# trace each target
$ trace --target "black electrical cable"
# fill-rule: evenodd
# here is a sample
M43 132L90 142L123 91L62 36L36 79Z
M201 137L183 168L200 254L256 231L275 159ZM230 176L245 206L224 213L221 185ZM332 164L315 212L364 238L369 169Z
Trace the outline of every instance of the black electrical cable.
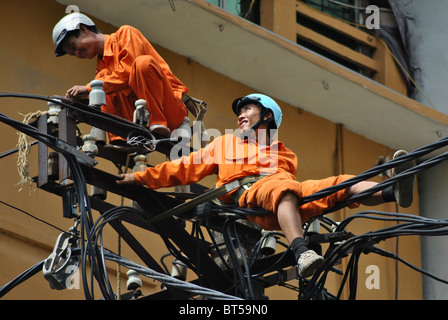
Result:
M352 256L351 267L348 274L352 291L350 297L354 297L357 283L354 277L357 273L357 268L359 256L366 248L370 248L373 244L388 238L414 234L435 236L448 234L448 230L439 228L445 227L445 223L440 222L434 223L424 220L417 221L409 218L402 219L406 223L355 237L342 245L336 247L331 244L330 248L334 251L327 252L330 257L329 261L334 262L351 249L356 253ZM67 153L63 153L71 169L74 173L75 187L78 198L82 229L81 236L87 244L83 251L83 269L85 270L87 260L89 260L92 270L92 282L94 277L100 279L100 289L107 298L113 298L113 293L107 285L107 274L104 263L100 261L105 259L98 250L98 246L93 244L90 232L92 225L92 220L85 182L75 157ZM448 144L448 137L437 142L414 151L406 155L390 161L365 172L336 186L321 191L302 199L302 204L316 200L350 186L358 182L366 180L380 173L397 166L407 161L416 159ZM447 159L447 154L442 154L426 161L382 183L378 186L363 193L354 198L350 198L350 201L369 195L377 190L384 188L398 180L403 179L442 162ZM31 127L17 122L0 114L0 120L37 139L51 146L56 141L54 137L38 131ZM0 95L0 97L9 97L37 99L54 102L72 109L72 106L47 97L33 95L8 93ZM85 282L86 297L93 297L93 281L91 294ZM240 284L245 287L243 272L239 269ZM235 213L249 215L246 210L239 210L235 209ZM91 112L91 114L101 118L100 114ZM115 119L106 116L107 120L114 121ZM99 247L103 245L101 235ZM389 221L392 218L380 218ZM321 291L324 285L318 285ZM129 124L130 130L135 127ZM340 205L346 206L347 202Z
M39 100L50 102L54 103L72 110L77 110L80 109L70 104L64 102L58 99L58 98L40 95L21 93L13 93L11 92L9 93L0 94L0 98L19 98ZM128 127L129 131L135 130L138 126L131 123L128 123L107 115L100 112L90 111L91 107L78 102L78 104L83 106L83 112L104 120L111 121L118 125Z
M198 271L198 273L202 275L201 271L201 264L200 253L202 250L207 253L207 249L205 244L205 240L202 233L200 226L200 223L201 222L197 221L192 223L192 234L193 236L196 240L196 259L195 264ZM205 280L202 276L198 276L199 284L204 285L205 281Z
M436 142L417 149L407 154L394 159L387 162L381 165L372 168L358 175L339 184L319 191L309 196L303 197L300 204L301 205L305 204L309 202L317 200L330 195L338 191L349 187L359 182L367 180L376 176L383 172L396 167L408 161L412 161L430 153L438 149L448 146L448 137L440 140ZM429 166L436 165L430 162L426 161Z
M76 102L76 106L63 102L64 97L52 97L40 95L22 93L8 92L6 93L0 94L0 98L18 98L39 100L54 103L66 108L76 111L82 111L83 113L101 120L109 122L111 127L115 126L125 128L128 133L129 131L128 137L123 137L128 140L135 134L145 134L155 141L153 134L148 130L142 130L143 127L110 114L104 113L82 103Z
M77 197L80 214L81 228L81 242L86 244L86 248L82 247L81 261L84 291L87 299L93 299L93 282L92 285L92 295L88 288L88 284L86 280L86 263L88 258L91 264L91 271L93 275L97 276L101 274L101 268L98 268L92 249L90 242L90 239L86 238L90 230L92 223L92 217L88 194L85 180L79 165L74 155L62 149L56 147L57 139L49 134L41 132L35 128L29 125L10 118L3 114L0 114L0 121L44 143L52 148L56 148L66 159L72 175L73 177L73 183ZM101 291L107 295L107 289L100 285ZM0 97L4 97L8 95L0 95Z
M444 161L448 160L448 152L438 155L423 162L395 176L381 182L371 188L352 196L344 201L339 203L329 210L328 210L323 214L326 214L337 211L353 203L358 202L370 196L375 193L393 185L403 179L405 179L415 175L420 172L428 169L443 162Z
M209 227L205 226L207 232L212 242L218 256L223 264L227 270L230 270L230 267L227 262L224 258L218 244L217 243L215 237Z
M11 149L4 152L0 154L0 159L4 158L5 157L13 154L19 151L19 148L17 147L12 149ZM28 145L33 146L39 142L37 141L33 141Z
M36 274L42 271L43 265L45 261L45 260L42 261L36 264L21 274L8 283L1 287L0 288L0 298L7 294L9 292L20 284L22 283Z
M201 287L191 283L186 282L164 274L162 274L150 269L139 265L131 261L110 252L105 252L105 256L108 260L116 262L128 268L136 271L145 276L147 276L160 281L167 286L171 286L179 288L181 290L192 293L196 295L202 295L210 299L231 300L241 300L241 298L235 296L231 296L208 288Z
M372 248L372 252L387 257L394 259L419 272L433 279L448 285L448 281L439 277L436 276L420 268L419 268L412 264L401 258L397 255L389 252L375 246Z
M350 259L339 290L340 294L348 278L349 282L350 294L349 299L354 299L356 295L358 259L362 253L368 253L372 252L377 253L393 258L422 273L442 282L447 283L448 282L416 267L395 255L390 253L386 254L384 250L376 249L375 244L386 239L406 235L443 236L448 234L448 220L435 220L417 216L376 211L371 211L364 213L354 215L346 219L338 226L338 230L346 226L351 222L358 218L374 219L388 221L398 221L403 223L388 227L351 238L344 243L337 246L331 244L325 255L325 263L323 268L315 274L304 290L301 297L304 299L314 299L320 296L326 280L326 276L332 267L341 257L345 256L349 252L353 252Z
M266 269L256 274L251 275L253 279L264 275L265 274L277 269L277 266L285 259L288 254L288 250L285 250L282 254L276 261L275 263L274 263ZM284 247L288 248L290 247L286 246Z
M90 237L90 231L92 227L93 221L90 208L88 193L87 193L85 181L78 164L72 155L69 154L65 156L73 178L73 183L77 197L80 222L80 231L81 243L84 244L81 248L81 269L84 293L85 293L86 299L90 300L95 299L93 277L99 278L101 273L100 269L98 265ZM87 280L87 263L88 261L91 268L90 286ZM105 299L109 297L101 282L99 283L100 291L105 295Z
M240 284L242 288L242 293L244 297L247 297L247 291L245 287L245 282L244 275L242 271L236 254L236 250L233 243L232 237L229 226L233 223L236 218L232 216L227 218L224 224L223 231L224 240L231 260L234 272L235 294L238 297L238 288L237 283L241 283Z
M243 273L244 276L246 280L247 285L246 286L247 293L246 294L249 299L255 299L254 294L252 286L252 284L250 276L250 272L248 264L246 258L246 254L241 244L237 231L235 222L233 222L233 232L235 236L235 240L239 249L242 262L245 269L245 273Z
M18 211L25 214L30 217L51 227L62 232L64 232L66 231L62 229L42 219L38 218L35 216L19 208L0 200L1 205L2 204Z

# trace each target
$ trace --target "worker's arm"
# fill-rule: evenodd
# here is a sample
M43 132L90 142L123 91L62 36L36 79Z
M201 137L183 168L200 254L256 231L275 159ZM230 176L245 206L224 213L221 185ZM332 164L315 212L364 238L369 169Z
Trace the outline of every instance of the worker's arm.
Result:
M218 138L204 148L189 155L173 161L168 161L161 163L154 167L148 167L146 170L128 174L123 174L119 176L118 184L132 184L145 185L152 189L156 189L164 187L171 187L181 185L188 185L199 181L209 175L216 173L218 169L218 163L214 158L215 151L213 146L218 145L213 142L221 139Z

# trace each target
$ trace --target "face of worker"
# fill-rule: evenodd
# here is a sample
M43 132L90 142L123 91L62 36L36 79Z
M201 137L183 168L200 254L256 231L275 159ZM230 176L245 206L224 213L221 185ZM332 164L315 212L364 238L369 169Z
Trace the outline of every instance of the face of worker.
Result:
M257 105L253 104L247 104L241 108L238 117L238 126L242 133L244 133L247 131L259 121L261 116L260 109ZM268 125L264 124L259 128L264 128ZM269 114L265 117L270 117L271 115Z
M71 36L63 40L62 47L65 52L70 55L75 56L81 59L91 59L98 55L95 39L95 33L90 31L83 26L81 26L80 33L78 37L74 36Z

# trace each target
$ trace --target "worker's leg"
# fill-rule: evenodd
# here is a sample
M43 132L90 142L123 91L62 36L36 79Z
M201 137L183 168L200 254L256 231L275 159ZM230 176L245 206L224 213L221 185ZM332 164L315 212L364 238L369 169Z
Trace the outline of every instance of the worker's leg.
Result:
M176 95L172 88L168 78L154 58L150 56L140 56L135 61L131 69L129 81L129 85L136 96L140 99L145 99L150 113L149 127L152 129L156 127L165 127L169 129L167 133L177 128L184 119L187 114L185 105L181 102L181 95ZM162 131L157 133L164 133Z
M368 197L360 201L361 204L371 206L375 206L387 202L396 202L401 207L405 208L410 207L413 201L414 185L415 176L412 176L407 178L400 180L395 184L375 193ZM352 196L360 193L374 187L378 183L370 181L362 181L352 186L347 189L347 195ZM392 170L392 175L395 176L413 167L415 162L411 160L412 161L407 161L399 165ZM402 149L394 153L393 160L408 153Z
M297 196L290 192L287 192L281 199L278 205L277 210L277 217L280 226L285 236L290 244L295 238L299 237L303 238L302 222L298 208L298 200Z
M277 208L277 217L282 231L288 241L297 261L299 276L303 278L306 278L312 275L316 269L322 266L324 259L314 251L309 249L305 244L302 228L302 222L298 208L299 199L295 194L288 192L282 197Z
M123 118L132 122L133 120L133 116L135 108L134 104L135 98L130 97L123 92L117 92L117 93L106 95L106 105L101 107L102 112L108 113ZM114 144L122 141L125 142L125 139L115 135L111 133L108 133L109 143Z
M298 206L299 200L301 196L300 183L296 181L294 176L286 173L279 173L274 175L266 177L256 183L246 192L241 197L239 203L240 207L260 207L273 212L272 214L257 216L248 216L248 219L257 223L263 228L268 230L279 229L282 231L290 245L291 249L295 255L298 267L299 275L304 278L312 275L317 268L321 266L323 262L323 258L305 246L302 228L302 221Z
M308 249L303 238L302 221L298 207L299 200L295 194L288 192L281 199L277 208L277 218L283 233L288 241L291 249L295 256L300 278L306 278L312 275L316 269L321 267L324 261L323 257L322 257L312 250Z
M347 189L347 194L348 196L352 196L374 187L378 183L371 181L362 181L352 186ZM375 206L389 201L385 201L382 191L378 191L372 195L360 201L361 204L369 206Z
M338 203L347 199L350 195L351 190L355 192L359 191L355 188L352 189L348 188L337 191L325 197L304 204L300 206L300 210L302 219L305 222L311 218L322 214L329 209L334 207ZM340 175L318 180L310 180L302 181L300 185L302 191L303 197L306 197L312 195L317 192L337 185L355 176L351 175ZM353 203L348 207L353 208L358 207L360 203ZM367 186L363 183L358 185L358 187L363 187Z

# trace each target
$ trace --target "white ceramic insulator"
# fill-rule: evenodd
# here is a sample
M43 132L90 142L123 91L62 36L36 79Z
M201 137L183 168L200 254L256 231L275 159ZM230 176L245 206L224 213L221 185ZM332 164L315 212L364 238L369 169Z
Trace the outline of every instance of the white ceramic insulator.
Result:
M94 135L88 134L82 137L84 142L82 147L82 151L88 155L91 156L96 156L98 152L98 148L96 145L96 138Z
M50 101L47 104L49 108L48 112L48 116L47 123L59 124L59 120L58 116L60 111L61 111L61 107L60 104ZM61 102L60 101L59 99L55 99L53 100Z
M134 123L142 125L144 127L148 127L149 123L150 112L149 111L147 107L147 101L143 99L140 99L135 102L135 109L134 113L133 120Z
M91 89L92 89L89 95L89 106L96 107L101 107L102 105L106 105L106 95L104 91L103 90L104 83L102 81L98 80L94 80L90 82Z
M262 254L267 255L271 255L275 253L276 251L276 240L274 236L272 235L270 235L265 237L262 244L261 249ZM268 231L263 230L262 232L262 236L266 234Z
M142 280L140 279L140 275L134 270L129 270L127 273L128 279L126 286L127 284L127 289L130 290L134 290L138 288L142 287Z

